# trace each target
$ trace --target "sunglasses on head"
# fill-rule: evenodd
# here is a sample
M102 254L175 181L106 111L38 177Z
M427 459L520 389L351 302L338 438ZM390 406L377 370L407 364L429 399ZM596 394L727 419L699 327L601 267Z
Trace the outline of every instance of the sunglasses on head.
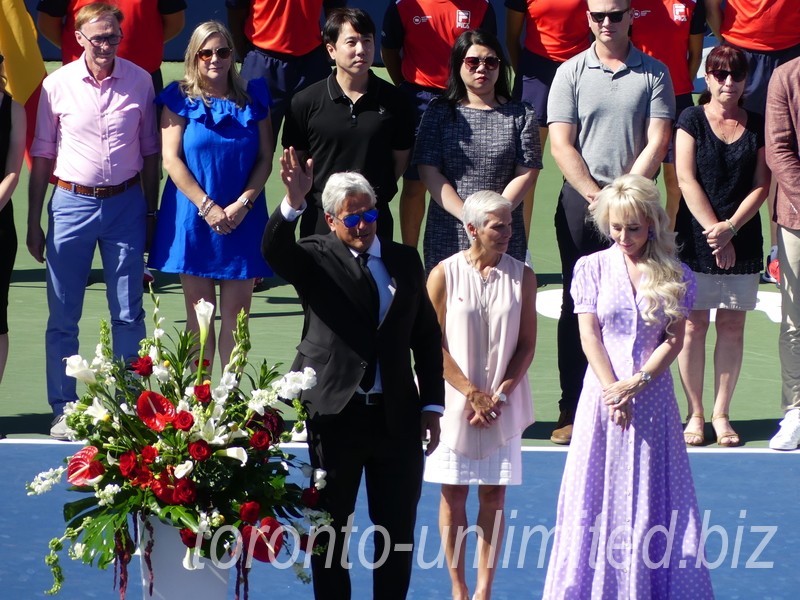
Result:
M463 59L463 62L470 71L475 71L482 63L487 70L495 70L499 67L500 59L495 56L488 56L483 59L476 57L467 57Z
M741 82L745 79L747 74L746 71L732 71L720 69L716 69L709 72L719 83L724 83L730 75L734 82Z
M360 214L352 214L340 219L336 218L343 223L345 227L350 228L356 227L360 222L363 217L364 223L372 223L376 221L379 213L377 209L372 209Z
M228 47L222 47L215 49L202 49L197 51L197 57L201 60L205 62L210 61L215 53L222 60L228 59L232 53L232 49Z
M601 12L590 12L589 14L591 18L594 22L599 24L603 23L606 17L608 18L611 23L620 23L623 17L630 9L626 9L621 11Z

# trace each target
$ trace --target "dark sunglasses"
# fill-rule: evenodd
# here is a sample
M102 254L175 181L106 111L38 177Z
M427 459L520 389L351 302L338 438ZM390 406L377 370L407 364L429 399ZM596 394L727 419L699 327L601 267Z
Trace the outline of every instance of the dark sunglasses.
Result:
M4 57L1 53L0 56L0 66L4 61Z
M630 9L624 9L626 10L607 12L590 12L589 14L591 18L594 22L599 24L603 23L606 17L608 18L611 23L620 23L623 17Z
M229 59L232 53L232 49L228 47L222 47L217 49L202 49L197 51L197 56L201 61L207 62L211 60L215 53L220 59L224 60Z
M746 71L733 71L718 69L709 72L719 83L724 83L730 75L734 82L741 82L746 79L747 74Z
M487 70L495 70L499 67L500 59L495 56L488 56L483 59L476 57L467 57L463 59L463 62L470 71L475 71L482 63Z
M379 213L377 209L372 209L360 214L352 214L340 219L336 218L343 223L345 227L350 228L356 227L360 222L363 217L364 223L372 223L376 221Z
M120 44L123 39L123 35L120 32L120 35L98 36L90 38L85 35L82 31L78 31L91 45L95 47L100 48L106 43L110 46L116 46Z

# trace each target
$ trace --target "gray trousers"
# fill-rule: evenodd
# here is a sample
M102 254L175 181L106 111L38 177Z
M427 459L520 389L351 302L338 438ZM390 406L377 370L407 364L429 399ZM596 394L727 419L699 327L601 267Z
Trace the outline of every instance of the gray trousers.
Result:
M778 252L781 276L782 316L779 340L779 354L781 365L782 392L781 405L784 412L796 408L800 408L800 230L788 229L779 225L777 230Z

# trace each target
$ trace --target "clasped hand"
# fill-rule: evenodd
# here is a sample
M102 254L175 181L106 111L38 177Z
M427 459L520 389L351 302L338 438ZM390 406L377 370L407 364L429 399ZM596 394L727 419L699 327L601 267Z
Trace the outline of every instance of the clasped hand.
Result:
M501 415L501 404L497 395L493 395L477 390L467 394L467 400L474 411L468 415L470 425L482 429L489 429Z
M720 221L702 232L708 243L716 260L718 268L727 270L735 267L736 257L735 249L730 242L734 236L733 232L727 221Z
M630 426L632 411L632 404L631 400L639 393L645 384L642 382L640 377L635 376L626 379L617 381L603 390L603 400L608 409L610 419L617 425L626 430Z

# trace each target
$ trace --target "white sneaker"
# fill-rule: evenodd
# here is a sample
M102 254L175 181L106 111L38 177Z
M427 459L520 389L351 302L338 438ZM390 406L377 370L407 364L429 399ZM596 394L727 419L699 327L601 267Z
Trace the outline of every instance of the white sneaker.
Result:
M51 424L50 437L56 440L65 441L69 441L70 438L68 433L69 429L66 423L66 416L63 414L55 417Z
M780 429L776 435L769 441L769 448L777 450L796 450L800 444L800 409L791 409L785 413L784 419L780 423Z

